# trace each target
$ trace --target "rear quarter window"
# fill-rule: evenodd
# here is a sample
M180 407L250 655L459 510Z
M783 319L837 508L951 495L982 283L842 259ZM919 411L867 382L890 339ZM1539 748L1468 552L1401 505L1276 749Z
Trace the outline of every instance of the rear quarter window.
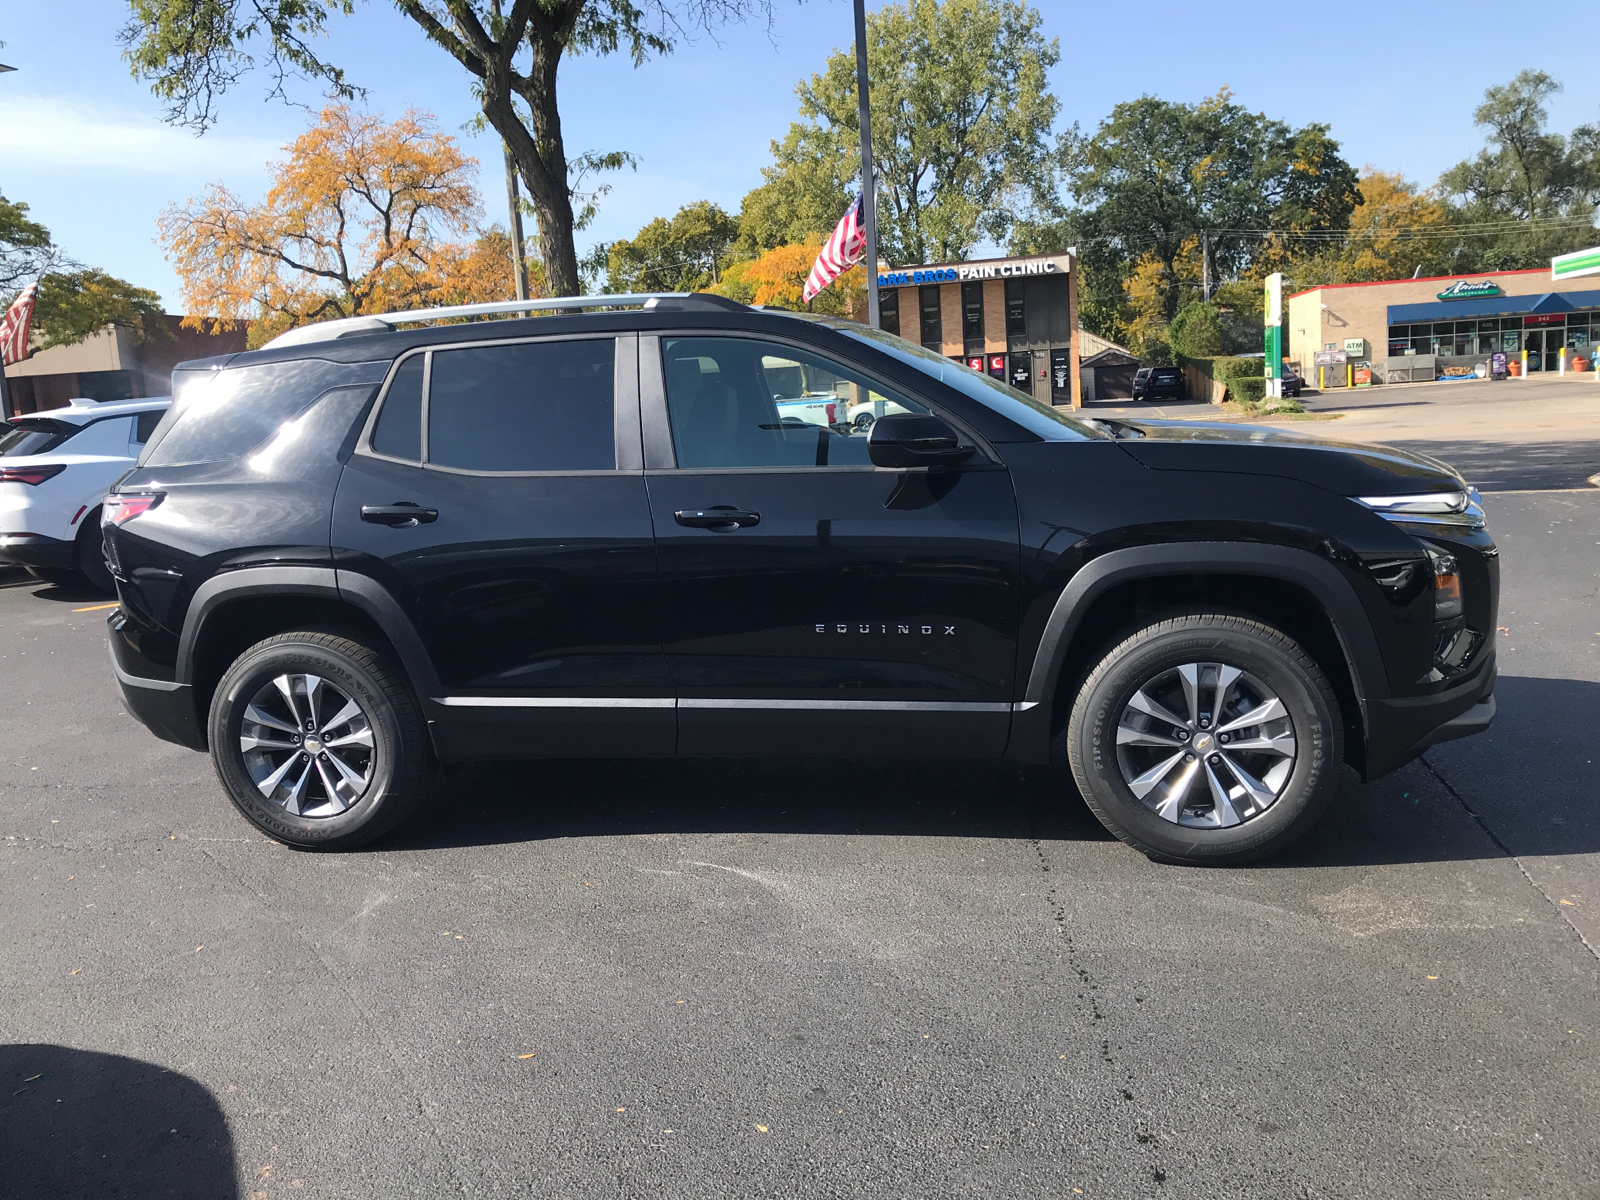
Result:
M348 364L318 359L301 359L213 370L173 372L174 401L146 444L139 466L165 467L217 461L246 455L331 388L382 379L388 362Z

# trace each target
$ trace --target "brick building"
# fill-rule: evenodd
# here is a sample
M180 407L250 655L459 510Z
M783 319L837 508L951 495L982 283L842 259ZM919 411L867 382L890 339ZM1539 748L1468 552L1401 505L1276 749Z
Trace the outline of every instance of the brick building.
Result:
M1073 254L990 259L879 271L881 327L973 368L997 377L1049 404L1081 406L1076 268Z

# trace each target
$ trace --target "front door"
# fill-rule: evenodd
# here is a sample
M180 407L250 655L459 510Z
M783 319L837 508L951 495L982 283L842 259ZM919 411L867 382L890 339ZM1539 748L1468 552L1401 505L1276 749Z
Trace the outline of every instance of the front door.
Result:
M1008 472L982 448L961 468L940 473L877 469L866 458L867 431L853 424L809 425L781 420L773 403L784 379L800 371L808 393L832 392L844 412L865 405L888 412L929 412L926 404L896 392L855 368L794 345L753 336L641 337L641 397L644 408L646 472L661 575L663 640L678 696L680 754L985 756L1001 753L1008 733L1016 639L1019 561L1017 510Z
M332 539L337 567L373 577L397 599L415 625L441 679L438 734L450 754L463 757L524 757L589 753L672 754L675 738L672 692L657 634L654 545L639 451L636 338L605 336L439 347L400 359L371 426L343 472L335 502Z

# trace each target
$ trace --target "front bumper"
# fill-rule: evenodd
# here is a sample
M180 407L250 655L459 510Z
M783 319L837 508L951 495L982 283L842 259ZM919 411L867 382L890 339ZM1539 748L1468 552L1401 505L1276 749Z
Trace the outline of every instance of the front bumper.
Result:
M75 565L76 542L27 533L0 534L0 563L7 563L27 567L50 568L69 568Z
M1364 779L1371 780L1394 771L1435 745L1485 731L1495 717L1496 707L1493 692L1497 674L1495 659L1491 652L1469 679L1445 692L1429 696L1368 700L1367 709L1368 738Z

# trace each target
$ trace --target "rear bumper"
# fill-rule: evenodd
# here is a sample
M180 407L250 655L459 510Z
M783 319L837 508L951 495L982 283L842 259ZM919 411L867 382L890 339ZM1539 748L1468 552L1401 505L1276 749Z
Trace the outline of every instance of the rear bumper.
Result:
M1419 756L1431 746L1483 732L1494 719L1496 708L1493 691L1497 675L1495 660L1491 654L1468 681L1436 696L1369 700L1367 719L1369 733L1364 777L1369 780L1385 775Z
M192 685L134 675L126 670L117 658L116 643L114 638L109 648L112 668L121 701L131 715L159 738L194 750L205 751L207 747L195 707Z
M60 568L75 566L76 543L72 541L57 539L41 535L24 534L0 534L0 563L8 563L25 567Z

